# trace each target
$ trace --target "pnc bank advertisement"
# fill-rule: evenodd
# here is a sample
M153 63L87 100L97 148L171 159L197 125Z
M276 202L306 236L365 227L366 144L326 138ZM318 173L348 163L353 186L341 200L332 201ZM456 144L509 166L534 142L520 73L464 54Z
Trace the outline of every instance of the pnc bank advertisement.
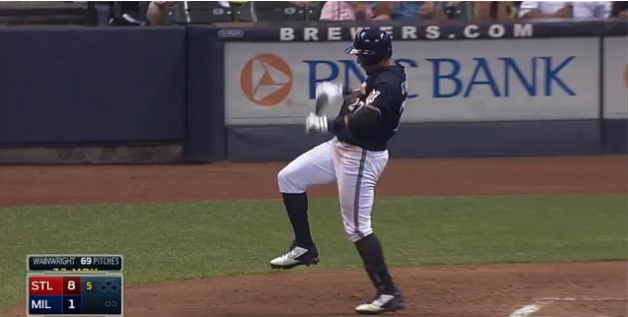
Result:
M395 61L406 67L409 97L403 119L406 122L463 122L585 119L597 119L599 98L599 38L552 38L543 39L472 41L468 40L432 42L396 42L393 47ZM350 42L317 42L313 43L226 43L225 48L225 99L227 124L290 124L301 123L314 106L315 84L324 81L331 81L357 88L365 78L365 74L353 57L344 53ZM340 105L327 109L327 116L335 116Z

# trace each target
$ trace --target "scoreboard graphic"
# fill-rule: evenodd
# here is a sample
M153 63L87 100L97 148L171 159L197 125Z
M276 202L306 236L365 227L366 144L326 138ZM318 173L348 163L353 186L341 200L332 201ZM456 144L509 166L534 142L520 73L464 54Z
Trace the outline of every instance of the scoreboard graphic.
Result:
M124 283L122 271L123 258L119 255L29 255L27 259L28 272L27 277L27 305L26 309L28 316L88 316L92 317L123 316L124 298Z

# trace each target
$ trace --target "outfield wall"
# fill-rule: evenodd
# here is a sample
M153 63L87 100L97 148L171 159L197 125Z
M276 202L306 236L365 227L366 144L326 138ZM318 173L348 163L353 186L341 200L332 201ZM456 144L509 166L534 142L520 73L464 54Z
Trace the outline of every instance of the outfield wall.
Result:
M0 163L35 162L32 157L22 161L11 149L39 148L110 147L118 148L182 146L180 161L194 162L288 160L330 136L319 134L304 135L303 119L312 109L315 83L329 80L357 87L365 76L345 50L360 27L378 27L393 34L395 59L407 68L409 95L401 128L391 145L392 157L580 155L626 153L628 112L626 73L628 48L626 20L486 23L442 26L413 23L376 24L312 23L307 25L287 23L222 28L206 26L131 28L58 28L13 28L0 30L0 40L11 49L0 50L0 159ZM142 162L172 162L173 158L152 160L144 158ZM333 117L338 109L328 109L328 116ZM134 159L118 159L111 162L130 162Z

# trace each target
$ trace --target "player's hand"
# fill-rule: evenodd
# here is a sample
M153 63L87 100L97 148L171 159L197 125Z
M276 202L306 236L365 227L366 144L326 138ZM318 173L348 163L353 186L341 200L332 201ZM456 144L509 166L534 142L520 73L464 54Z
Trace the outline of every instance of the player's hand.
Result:
M328 131L328 121L326 116L324 115L319 116L317 115L313 112L311 112L306 118L306 133L309 133L310 130L314 130L316 131L323 132Z
M320 82L316 87L315 94L317 98L323 96L327 97L330 103L334 103L340 100L343 94L343 85L330 82Z
M339 103L343 98L343 87L341 84L337 84L330 82L322 82L317 84L315 93L316 101L315 114L322 115L326 109L330 104Z

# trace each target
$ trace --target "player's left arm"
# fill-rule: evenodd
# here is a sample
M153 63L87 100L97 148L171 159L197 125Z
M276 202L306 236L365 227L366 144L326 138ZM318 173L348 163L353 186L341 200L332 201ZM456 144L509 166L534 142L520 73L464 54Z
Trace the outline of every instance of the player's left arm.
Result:
M382 118L383 114L387 112L390 106L392 93L391 93L389 84L382 83L377 85L370 93L367 97L364 102L356 106L356 107L352 113L345 115L344 120L348 129L360 129L377 124Z

